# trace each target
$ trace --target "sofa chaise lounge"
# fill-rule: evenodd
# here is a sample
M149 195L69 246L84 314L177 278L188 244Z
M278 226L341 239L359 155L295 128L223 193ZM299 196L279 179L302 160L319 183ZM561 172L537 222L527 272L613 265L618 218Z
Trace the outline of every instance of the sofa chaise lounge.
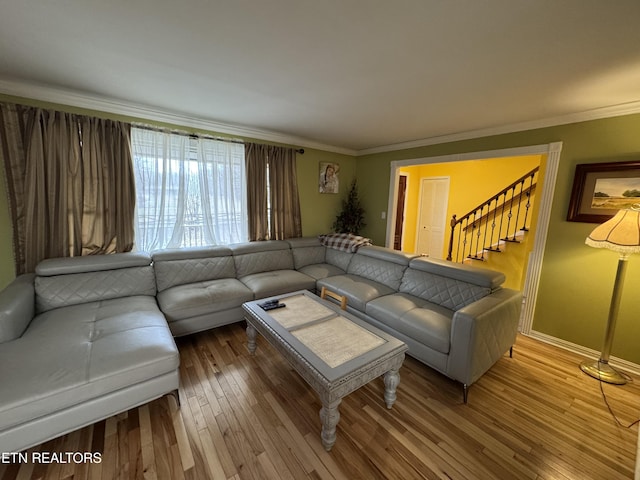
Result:
M0 293L0 452L16 452L147 402L177 390L179 385L179 354L166 321L156 302L155 276L149 255L138 253L45 260L39 264L35 274L21 276Z

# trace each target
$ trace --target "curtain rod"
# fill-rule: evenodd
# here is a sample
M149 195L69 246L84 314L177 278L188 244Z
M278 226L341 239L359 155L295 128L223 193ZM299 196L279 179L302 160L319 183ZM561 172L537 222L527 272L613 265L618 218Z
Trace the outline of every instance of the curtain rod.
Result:
M183 130L158 127L152 125L137 123L131 123L134 127L152 131L169 133L179 135L187 136L195 139L200 138L204 138L219 141L238 144L245 144L244 140L221 137L217 137L212 135L191 133ZM297 149L294 149L296 153L304 155L305 151L302 147Z

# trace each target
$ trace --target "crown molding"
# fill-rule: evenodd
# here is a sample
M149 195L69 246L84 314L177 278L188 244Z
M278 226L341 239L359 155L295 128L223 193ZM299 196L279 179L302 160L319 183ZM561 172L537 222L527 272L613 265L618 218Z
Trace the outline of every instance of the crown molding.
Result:
M628 103L539 120L432 137L411 141L358 150L320 143L312 140L272 131L224 123L213 120L160 109L145 105L69 90L0 77L0 93L8 95L126 116L204 130L212 132L271 142L280 143L352 156L360 156L383 153L504 134L632 114L640 113L640 101Z
M640 101L606 107L534 121L524 122L501 126L427 138L418 140L370 148L357 151L357 156L389 152L472 139L536 129L568 124L640 113Z
M178 126L195 128L218 133L278 143L348 155L355 156L358 151L321 143L304 138L271 131L224 123L205 118L192 116L160 109L145 105L132 103L110 98L78 92L70 90L25 82L0 77L0 93L13 96L70 106L165 123L172 124Z

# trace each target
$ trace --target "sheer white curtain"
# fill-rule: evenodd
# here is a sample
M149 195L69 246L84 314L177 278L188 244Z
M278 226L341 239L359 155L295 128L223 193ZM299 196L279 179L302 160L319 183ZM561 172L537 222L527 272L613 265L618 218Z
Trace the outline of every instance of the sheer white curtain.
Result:
M136 183L136 204L135 245L137 250L151 251L156 249L227 244L241 242L248 240L244 148L242 144L238 144L138 128L132 128L132 146Z

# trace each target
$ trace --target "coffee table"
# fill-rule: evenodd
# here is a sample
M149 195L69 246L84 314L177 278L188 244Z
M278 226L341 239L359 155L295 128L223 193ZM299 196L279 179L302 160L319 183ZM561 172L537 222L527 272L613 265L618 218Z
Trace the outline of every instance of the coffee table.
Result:
M258 306L269 298L243 303L247 325L248 351L255 355L257 331L278 351L279 351L304 380L318 393L322 404L320 415L322 426L321 438L324 449L330 451L336 440L336 427L340 418L338 407L344 397L377 377L383 376L385 388L384 398L387 408L391 408L396 400L396 390L400 380L398 371L403 362L408 345L349 313L342 311L335 305L318 297L307 291L299 291L277 297L286 307L267 311Z

